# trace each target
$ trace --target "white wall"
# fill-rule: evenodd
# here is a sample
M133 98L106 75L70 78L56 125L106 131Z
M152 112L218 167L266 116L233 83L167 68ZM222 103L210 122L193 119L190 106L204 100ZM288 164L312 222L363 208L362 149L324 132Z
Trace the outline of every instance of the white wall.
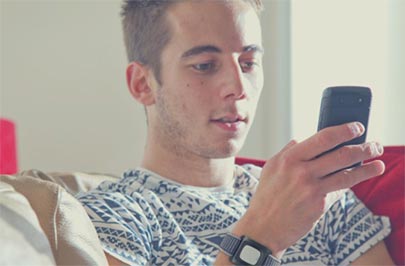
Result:
M120 5L117 1L1 1L1 115L17 121L19 163L20 169L36 168L46 170L73 170L109 172L118 174L124 170L139 164L145 136L145 127L143 110L130 96L125 83L125 74L126 61L121 32L119 13Z
M69 170L108 172L118 174L126 169L139 165L146 133L143 109L131 97L127 90L124 76L126 64L119 14L120 1L12 0L0 0L1 15L0 114L17 122L20 169ZM265 10L262 16L265 53L265 85L256 120L241 155L262 158L267 158L286 144L291 137L302 139L315 133L319 109L320 93L324 87L344 83L367 84L374 88L374 100L370 136L382 140L384 144L403 144L405 134L402 102L404 98L404 37L404 0L329 0L292 0L291 7L288 0L265 1ZM396 130L386 130L394 124ZM290 11L292 18L290 26Z
M263 41L263 45L265 50L263 62L264 72L264 85L255 120L244 147L240 153L241 156L260 158L269 158L281 149L291 138L291 91L290 38L290 2L284 0L272 1L264 0L264 10L261 16Z
M388 27L388 37L389 41L388 48L388 80L387 85L390 89L386 93L385 103L386 109L386 118L383 125L385 138L389 144L405 144L405 138L405 65L405 1L401 0L391 0L389 4L388 16L389 18Z
M292 0L292 113L292 136L301 140L311 135L316 131L321 94L323 89L329 86L340 85L361 85L370 86L373 90L373 100L369 125L368 140L379 140L385 145L405 144L405 126L403 101L405 97L404 64L405 59L404 46L405 25L404 21L405 8L403 0L329 0Z
M108 172L118 174L128 168L136 166L140 163L146 132L143 109L131 97L127 90L124 76L126 64L119 14L121 1L98 1L33 0L29 1L17 0L1 0L1 60L0 115L17 121L19 168L24 169L34 168L49 171L56 170L67 170ZM256 157L267 157L287 142L289 135L289 123L285 123L289 118L289 60L285 60L289 55L289 49L288 2L268 1L263 16L263 33L267 50L265 55L266 83L256 122L240 155ZM278 32L282 33L278 39L273 36ZM280 27L286 30L277 31Z

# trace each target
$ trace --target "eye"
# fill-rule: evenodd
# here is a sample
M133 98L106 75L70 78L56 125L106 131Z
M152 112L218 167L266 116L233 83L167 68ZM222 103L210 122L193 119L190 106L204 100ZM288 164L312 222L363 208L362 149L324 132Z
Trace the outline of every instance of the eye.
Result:
M244 61L240 62L240 65L243 72L249 72L253 71L255 67L259 65L257 62L253 61Z
M200 72L209 72L215 70L215 66L216 67L214 63L212 62L208 62L210 63L206 63L196 64L192 65L193 69L194 69Z

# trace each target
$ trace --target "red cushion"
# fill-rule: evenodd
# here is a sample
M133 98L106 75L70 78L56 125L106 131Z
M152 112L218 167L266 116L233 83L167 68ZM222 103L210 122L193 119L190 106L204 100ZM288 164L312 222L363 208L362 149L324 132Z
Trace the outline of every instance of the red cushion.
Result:
M393 260L400 265L405 265L405 259L404 253L405 243L405 233L404 229L405 219L405 176L404 172L405 156L405 146L398 146L396 147L386 147L383 155L377 159L384 161L386 168L385 172L383 176L373 178L356 185L352 189L355 193L375 214L389 216L391 221L392 231L389 237L384 240Z
M15 126L13 122L9 120L5 119L0 119L0 174L15 174L17 171L17 164L16 147Z
M377 159L384 161L386 168L385 172L382 176L373 178L356 185L352 189L355 193L373 213L390 217L392 228L392 232L385 240L389 252L394 261L398 265L405 265L405 259L404 253L405 243L405 233L404 229L405 219L405 174L404 170L405 158L405 146L392 146L390 147L385 147L384 154ZM249 163L259 166L263 166L266 161L254 159L238 157L235 162L240 165Z

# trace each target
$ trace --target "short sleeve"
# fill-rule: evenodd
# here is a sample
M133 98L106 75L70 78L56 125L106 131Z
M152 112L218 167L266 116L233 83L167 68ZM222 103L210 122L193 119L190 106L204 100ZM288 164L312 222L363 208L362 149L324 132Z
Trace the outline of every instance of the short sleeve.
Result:
M309 232L286 251L282 259L283 265L348 265L390 234L390 225L388 217L374 215L354 194L350 189L329 208L310 232Z
M154 249L157 249L161 242L159 237L157 237L159 231L159 226L156 218L149 204L144 200L140 194L128 196L120 193L96 191L92 191L91 193L79 195L78 198L86 210L98 234L101 244L106 252L126 263L133 265L145 265L151 260Z
M328 224L329 230L328 238L329 248L333 255L334 265L348 265L372 247L389 235L391 230L389 219L388 217L374 215L355 195L350 189L342 198L341 200L336 202L326 214L330 223Z

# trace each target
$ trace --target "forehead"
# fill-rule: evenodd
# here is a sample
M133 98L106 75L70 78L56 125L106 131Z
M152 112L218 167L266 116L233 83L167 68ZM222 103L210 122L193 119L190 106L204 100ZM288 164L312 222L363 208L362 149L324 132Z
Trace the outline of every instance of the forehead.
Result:
M239 0L226 1L210 0L200 0L196 1L181 1L173 5L168 11L167 16L171 31L171 44L175 43L178 48L181 47L185 49L198 45L205 44L215 45L223 49L240 50L243 46L255 44L261 46L261 29L259 19L256 12L250 4Z

